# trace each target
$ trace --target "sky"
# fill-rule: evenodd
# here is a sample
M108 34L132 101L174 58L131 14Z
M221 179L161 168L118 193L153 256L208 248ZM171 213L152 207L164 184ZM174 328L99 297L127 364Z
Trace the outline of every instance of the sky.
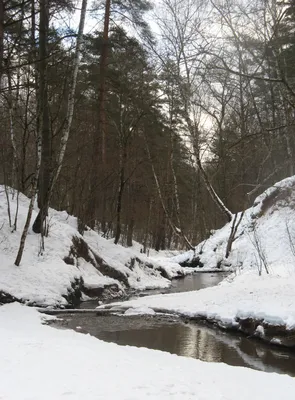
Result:
M84 33L90 33L98 29L102 28L103 21L104 15L103 9L98 11L93 11L93 0L88 0L87 12ZM76 12L70 16L67 14L60 18L59 19L59 23L65 28L70 28L77 31L80 17L80 9L82 1L78 0L76 3ZM153 11L146 13L145 19L149 24L154 33L160 32L153 16ZM151 2L155 7L161 0L152 0Z

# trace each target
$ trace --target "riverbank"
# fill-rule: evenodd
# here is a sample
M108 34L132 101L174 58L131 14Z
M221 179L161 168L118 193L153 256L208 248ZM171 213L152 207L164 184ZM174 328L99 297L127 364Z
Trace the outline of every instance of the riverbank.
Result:
M270 343L295 349L295 224L294 219L295 197L295 177L293 176L277 183L256 198L252 207L237 215L233 220L217 231L213 232L211 236L196 247L194 257L190 259L192 253L187 253L188 258L185 262L185 254L173 257L175 261L205 268L228 267L233 267L235 272L218 286L188 293L153 296L104 307L135 313L145 307L157 312L164 312L173 313L197 321L203 320L227 330L236 330Z
M40 307L60 307L64 308L78 306L82 300L90 298L105 300L124 297L128 292L159 288L164 289L170 287L172 279L182 277L195 270L191 268L184 268L170 256L165 258L163 254L152 251L150 257L142 253L142 246L135 242L133 247L127 248L121 245L115 245L113 239L106 239L100 234L87 227L83 235L78 232L78 220L64 211L49 210L49 230L48 235L45 239L45 249L41 249L40 235L35 235L30 227L22 260L20 266L14 265L22 231L25 223L29 204L29 199L21 193L17 194L13 189L7 188L7 198L4 186L0 186L0 218L1 222L0 233L0 304L15 301ZM17 215L17 229L11 228L7 213L8 205L12 219ZM32 222L36 217L39 209L35 206L32 217Z
M244 368L229 367L223 364L207 363L162 352L130 347L123 347L71 331L56 330L48 326L41 325L41 317L36 310L15 303L0 307L0 340L1 358L0 373L1 377L0 398L7 400L27 400L33 398L47 400L60 400L65 398L90 400L97 399L115 400L119 396L121 400L139 399L212 400L235 400L238 396L240 400L247 400L251 398L275 400L283 395L285 400L293 400L295 393L295 382L293 378L282 375L263 373Z
M75 313L69 312L65 314L58 314L58 319L49 322L51 326L61 329L72 329L79 333L88 334L104 341L126 346L134 346L163 351L208 362L216 362L234 366L246 367L261 371L285 374L295 377L295 352L279 347L271 346L261 341L253 340L245 335L233 332L225 332L210 324L191 322L172 315L164 314L131 315L125 316L109 314L97 316L93 313Z
M249 272L225 280L217 286L191 292L159 295L143 297L129 301L100 306L97 310L110 310L114 312L140 313L145 309L173 314L196 321L204 320L223 329L239 331L273 344L295 348L295 311L294 304L295 282L294 276L287 277L268 275L260 276L253 272Z

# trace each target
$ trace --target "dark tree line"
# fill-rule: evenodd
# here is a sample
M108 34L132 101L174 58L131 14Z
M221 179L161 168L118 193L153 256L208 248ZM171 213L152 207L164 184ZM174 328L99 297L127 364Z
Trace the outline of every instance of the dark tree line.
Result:
M89 226L120 243L131 246L134 239L140 241L144 248L190 247L208 236L211 230L232 219L235 213L246 208L257 194L274 182L294 173L294 121L295 93L294 2L249 2L215 1L164 0L151 11L151 4L146 0L130 1L124 0L99 2L97 8L103 6L101 26L95 31L83 34L85 13L81 12L79 33L70 31L56 23L58 15L72 15L76 6L69 0L10 1L0 1L0 105L1 133L0 178L5 187L11 186L33 199L36 193L40 210L37 220L32 221L34 231L44 238L48 234L47 215L49 206L77 215L81 233ZM153 37L145 19L146 12L152 13L158 27ZM81 1L78 8L86 9L87 1ZM10 222L17 229L16 222Z

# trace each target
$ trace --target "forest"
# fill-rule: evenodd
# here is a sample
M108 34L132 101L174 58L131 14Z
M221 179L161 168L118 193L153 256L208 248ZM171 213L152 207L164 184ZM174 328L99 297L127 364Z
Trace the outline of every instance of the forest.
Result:
M295 0L0 0L0 383L0 400L264 400L295 400Z
M76 1L66 0L0 0L0 115L1 123L0 146L0 180L7 191L11 187L31 200L16 262L20 263L28 229L32 221L34 233L41 234L45 246L50 223L48 209L64 210L78 218L80 234L91 227L117 243L131 246L133 239L143 244L144 253L147 249L190 249L228 221L234 220L236 213L245 210L266 187L294 173L295 50L294 34L295 2L270 0L163 0L159 1L137 0ZM17 214L10 213L8 200L8 213L12 229L17 230ZM37 198L39 209L37 219L31 221L32 209Z

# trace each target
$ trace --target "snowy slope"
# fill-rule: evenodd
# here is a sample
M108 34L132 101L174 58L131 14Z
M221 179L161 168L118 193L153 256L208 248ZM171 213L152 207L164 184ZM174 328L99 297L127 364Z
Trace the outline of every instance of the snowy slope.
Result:
M219 363L206 363L198 360L182 357L159 351L107 343L90 336L66 330L58 330L40 324L40 316L34 309L15 304L0 306L0 349L1 357L0 374L1 378L0 398L4 400L60 400L64 399L79 400L117 400L166 400L241 400L258 399L276 400L280 398L291 400L295 399L295 380L289 376L260 372L244 368L232 367Z
M83 237L77 231L77 218L68 215L65 211L59 212L52 209L49 210L49 236L45 240L45 251L40 254L40 235L34 234L30 228L21 265L17 268L14 263L27 213L29 199L25 196L19 193L18 218L17 229L14 233L9 225L7 209L7 200L3 186L0 186L0 301L5 301L4 295L8 294L27 303L42 306L66 306L73 297L79 297L82 281L87 293L96 289L107 287L117 288L115 295L119 295L128 287L135 289L143 289L160 287L164 288L170 285L169 279L184 273L179 264L171 263L161 264L155 260L147 257L138 250L125 248L119 245L115 245L112 240L106 240L94 231L88 230ZM90 247L88 257L84 258L78 253L73 259L73 237ZM8 188L11 217L13 222L17 206L17 199L16 192ZM64 263L64 258L70 256L70 260L74 265ZM38 211L36 206L31 220L34 221Z
M243 268L243 270L252 270L266 272L265 265L270 273L283 276L289 276L295 274L295 176L280 181L256 198L252 207L246 210L237 231L236 238L233 244L231 253L227 259L225 258L227 242L231 232L232 222L228 223L222 228L216 231L206 240L200 243L196 248L195 254L203 268L208 268L210 269L222 266L231 266L235 268ZM176 256L172 258L175 262L180 263L187 260L192 260L193 256L193 252L188 252ZM237 220L241 217L239 213Z
M28 199L22 194L19 195L19 201L18 224L17 231L13 232L9 226L7 214L7 203L3 187L0 187L0 218L1 222L0 239L0 290L24 301L33 302L39 305L53 305L58 304L63 305L67 305L67 300L62 296L67 295L72 283L79 279L80 275L79 271L76 266L64 264L63 258L68 254L71 243L71 235L75 232L74 228L69 225L65 225L53 218L50 221L50 238L46 242L46 248L43 255L38 255L40 248L40 236L34 234L30 231L27 240L22 262L20 267L16 267L14 263L20 240L22 230L25 220L28 207ZM16 195L10 198L11 215L14 218L16 207ZM35 211L32 218L36 217Z

